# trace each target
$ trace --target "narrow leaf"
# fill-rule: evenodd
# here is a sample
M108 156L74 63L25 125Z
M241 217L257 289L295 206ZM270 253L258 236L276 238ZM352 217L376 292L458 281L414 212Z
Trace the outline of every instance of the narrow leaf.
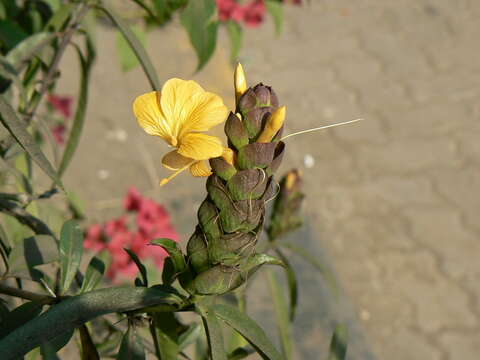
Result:
M184 256L181 250L178 246L177 242L170 239L164 238L156 239L151 242L152 245L160 246L165 249L170 256L172 260L174 267L175 271L177 274L185 271L187 267Z
M116 43L121 67L124 72L127 72L139 65L138 59L130 46L121 33L117 33L117 39ZM146 32L138 25L136 25L131 27L132 32L136 35L143 47L147 46L146 45Z
M47 45L57 36L53 33L47 32L41 32L32 35L24 40L18 44L7 54L6 58L10 63L14 65L17 71L21 70L27 61L28 61L38 52Z
M276 276L276 274L271 271L267 271L268 279L273 300L276 317L277 326L279 331L283 354L286 359L292 359L293 349L293 345L290 326L288 309L281 286Z
M280 2L271 0L267 0L265 3L268 11L273 18L277 35L281 34L283 30L283 22L284 18L283 13L283 4Z
M13 331L31 320L36 317L41 313L42 309L42 304L35 302L28 302L23 304L12 311L5 317L0 328L0 339L2 339Z
M86 271L84 279L82 284L81 293L90 291L95 289L102 279L103 275L105 271L105 263L98 257L94 256L90 261Z
M101 360L97 350L92 338L86 325L84 324L79 327L80 338L81 344L81 360Z
M216 4L215 0L197 0L195 1L189 1L188 4L181 15L181 22L188 34L190 41L196 52L198 60L197 71L203 68L213 54L216 45L218 28L218 22L213 20L216 13Z
M56 337L50 341L46 342L41 345L42 351L43 352L45 352L49 354L50 358L54 357L50 354L55 354L64 347L66 346L72 337L75 331L71 330L64 333Z
M202 312L202 320L203 320L209 346L210 356L212 360L227 360L227 356L225 350L223 337L222 330L220 324L214 314L214 310L211 308Z
M230 45L231 49L230 58L231 62L233 63L237 61L242 44L243 36L243 31L241 26L236 22L231 20L227 22L227 28L230 41Z
M228 356L228 360L240 360L245 358L255 352L256 351L250 350L248 350L244 348L236 348L235 350L231 352Z
M197 323L193 323L195 324L190 325L187 330L180 334L178 339L179 347L180 351L182 351L188 347L191 344L195 343L195 342L199 337L202 333L201 325Z
M347 344L348 332L347 328L343 325L338 325L335 330L331 340L330 349L328 360L343 360L346 358L347 348Z
M62 4L60 7L49 20L45 27L46 30L57 31L61 30L66 21L70 16L74 7L74 3L65 3L67 4Z
M143 286L148 287L148 283L147 272L146 268L142 263L138 257L134 252L129 249L124 248L124 249L128 254L132 260L136 265L139 270L142 277L143 282Z
M145 360L145 352L143 344L140 338L137 334L135 329L132 327L130 325L122 340L121 344L117 358L119 360Z
M257 351L264 359L277 360L284 359L275 348L264 332L257 323L234 307L223 304L218 304L212 307L216 317L226 322L231 327L241 334Z
M67 168L78 146L84 125L86 110L88 102L88 88L91 67L95 58L95 52L92 44L87 35L86 42L87 54L86 59L78 47L76 48L80 63L81 72L80 73L80 85L78 101L72 127L70 131L68 141L63 152L58 171L58 176L61 177Z
M33 137L28 132L24 121L18 118L13 108L8 103L2 95L0 95L0 112L1 116L0 120L13 137L15 138L20 145L31 157L46 174L62 188L63 187L52 165L43 153Z
M154 323L156 330L157 339L162 360L174 360L178 359L180 351L178 343L178 339L177 328L179 324L173 313L169 312L163 313L157 313L153 314Z
M48 235L36 235L36 236L23 239L22 241L16 243L9 255L8 261L9 265L9 275L12 276L28 279L37 279L37 275L34 268L36 266L49 263L58 260L59 256L58 248L56 243L52 237Z
M104 11L107 15L115 24L125 38L137 57L148 79L153 90L160 90L161 87L156 72L148 55L145 49L140 41L124 20L116 14L116 12L104 2L100 9Z
M161 290L141 287L125 286L121 287L114 287L97 290L68 298L52 307L41 316L30 321L23 326L8 334L5 338L0 341L0 354L9 354L13 360L24 355L37 346L79 326L97 317L111 313L132 311L157 306L161 304L168 304L175 306L179 304L178 297Z
M287 282L289 290L290 303L289 310L289 315L290 321L293 321L295 317L296 309L298 301L298 284L295 272L287 257L283 253L278 247L275 250L277 254L285 265L284 270L287 278Z
M74 220L70 220L65 222L61 230L60 241L60 261L61 281L60 279L61 293L63 294L67 292L71 284L80 265L83 252L83 232L78 223Z
M336 280L333 274L330 269L319 262L315 257L315 256L310 253L304 249L288 242L280 242L279 245L288 249L295 253L301 257L311 265L318 270L325 280L333 294L336 296L338 295L338 285Z

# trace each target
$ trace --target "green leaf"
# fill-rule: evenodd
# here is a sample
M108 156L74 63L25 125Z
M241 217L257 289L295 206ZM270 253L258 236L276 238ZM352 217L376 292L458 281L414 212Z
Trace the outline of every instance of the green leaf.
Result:
M14 47L24 39L28 37L28 34L16 23L7 19L0 21L0 45L2 45L9 49Z
M176 273L178 274L184 272L187 268L184 256L181 250L178 246L178 243L170 239L164 238L156 239L151 242L152 245L156 245L160 246L165 249L170 256L172 260L174 267Z
M218 304L213 306L213 310L216 317L226 322L231 327L241 334L257 351L264 359L277 360L284 359L275 348L263 330L262 330L257 323L234 307L223 304Z
M127 331L123 337L117 358L119 360L145 360L145 352L143 344L135 329L131 326L129 326Z
M227 360L227 356L225 350L223 335L221 326L214 314L214 310L210 308L202 311L202 318L204 325L209 345L210 356L212 360Z
M284 18L283 11L283 4L279 2L270 0L267 0L265 3L268 11L273 18L277 35L281 34L283 30L283 22Z
M136 265L140 272L143 282L143 286L148 287L148 283L147 272L146 268L142 263L138 257L134 252L129 249L124 248L124 249L128 254L132 260Z
M115 24L125 38L125 39L132 49L137 57L148 79L153 90L160 90L161 87L155 70L149 57L145 49L138 38L136 37L134 33L123 19L117 15L114 10L104 3L100 9L104 11L107 15Z
M56 36L54 33L46 32L41 32L32 35L21 42L15 46L12 50L8 52L6 58L16 69L18 71L37 53L52 41Z
M199 338L202 333L201 325L197 323L193 323L195 324L190 325L187 330L180 334L178 339L179 347L180 351L182 351L188 347L191 344L195 343L195 341Z
M140 310L146 308L158 306L162 304L174 306L179 306L179 299L176 295L157 289L127 286L121 287L112 287L98 290L67 298L63 300L38 317L12 332L0 341L0 354L9 353L13 359L24 355L37 346L79 326L95 318L106 314Z
M196 52L198 60L197 71L203 68L213 54L216 45L218 28L218 22L214 20L217 11L215 0L198 0L194 1L189 1L188 4L181 15L181 22L188 34L190 41Z
M41 313L43 305L37 302L28 302L23 304L12 311L5 318L0 329L0 339L2 339L9 334L14 330L20 327L31 320L36 317Z
M47 235L35 235L37 236L27 238L15 244L9 255L8 261L10 266L8 275L28 279L37 279L39 274L35 272L34 266L50 263L57 260L59 255L57 244L51 236Z
M81 51L77 46L76 50L80 61L81 69L80 87L78 101L72 127L69 136L68 141L63 152L58 171L58 176L61 177L64 173L69 165L78 146L84 125L86 110L88 102L88 96L90 72L95 56L95 51L91 42L87 34L86 41L87 55L85 59Z
M117 51L119 56L121 67L124 72L128 72L140 64L135 54L130 46L121 33L117 33L117 42L116 40L117 47ZM136 35L142 45L146 48L147 34L140 25L135 25L131 27L132 32Z
M106 267L104 262L98 257L94 256L91 260L87 268L80 292L81 293L87 292L95 289L102 279Z
M61 293L64 294L68 291L78 269L79 268L83 252L83 242L84 238L82 229L75 220L68 220L62 227L60 237L60 244L59 248L60 252L60 268L61 274L60 285Z
M67 332L56 337L50 341L46 342L41 345L41 350L42 354L45 353L49 355L43 355L45 359L53 359L55 354L65 346L66 346L72 337L74 333L74 331L72 330Z
M238 58L240 50L242 46L243 36L243 31L241 26L237 22L230 20L226 24L230 41L231 50L230 57L231 62L234 63Z
M249 350L242 348L236 348L235 350L231 352L228 356L228 360L240 360L245 358L255 352L253 350Z
M80 340L81 344L81 360L101 360L94 342L86 325L84 324L79 327Z
M156 334L160 352L162 360L177 360L180 352L178 340L177 328L179 324L174 314L170 312L166 312L164 313L157 313L153 314L154 323L156 330Z
M300 256L311 265L318 270L328 284L329 288L336 297L338 294L338 285L336 280L333 274L330 269L329 269L318 261L313 255L306 250L288 242L279 242L278 245L288 249Z
M65 3L58 8L45 26L45 30L50 31L58 31L62 29L66 23L67 20L70 16L74 7L74 3Z
M330 349L328 360L344 360L346 357L347 349L348 329L343 325L338 325L335 330L331 340Z
M295 272L287 257L283 253L278 247L275 250L277 254L282 261L285 265L284 269L287 279L288 286L289 290L290 301L289 314L290 321L294 321L298 298L298 284Z
M268 279L273 300L276 317L277 326L280 334L280 338L282 346L282 350L283 354L286 359L292 359L293 349L293 344L292 340L290 324L289 319L288 307L285 300L283 291L281 286L276 276L276 274L271 271L267 271Z
M43 153L33 137L29 133L27 130L26 123L18 118L13 108L7 103L2 95L0 95L0 106L1 122L20 145L52 180L56 182L62 189L63 187L52 165Z
M0 265L0 276L2 276L8 272L9 268L9 266L8 257L11 251L10 243L1 223L0 226L0 254L1 262L4 265Z

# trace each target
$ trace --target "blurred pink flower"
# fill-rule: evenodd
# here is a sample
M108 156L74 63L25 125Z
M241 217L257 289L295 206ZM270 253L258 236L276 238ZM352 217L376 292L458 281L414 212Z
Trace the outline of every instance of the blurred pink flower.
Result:
M216 0L220 19L222 21L234 20L238 23L243 20L244 14L244 8L238 3L234 0Z
M126 211L136 212L136 231L131 231L128 226L128 219L127 215L107 221L104 225L96 224L91 226L88 230L84 244L85 248L97 251L107 250L112 258L112 263L106 275L116 283L122 278L134 278L139 270L124 249L127 248L134 252L141 259L151 258L158 268L162 268L164 260L168 255L160 246L150 246L151 241L157 238L169 238L178 242L179 236L172 224L170 216L165 207L148 198L143 197L135 187L131 187L124 199L124 207Z
M128 211L138 211L140 207L140 205L142 201L142 197L140 193L134 186L130 187L126 196L124 200L124 208Z
M63 145L65 144L65 140L66 126L63 124L58 124L52 128L52 134L54 138L54 139L59 145Z
M100 252L106 248L106 239L103 230L103 226L99 224L94 224L89 227L84 241L84 248L92 250L96 252Z
M260 25L264 21L264 17L266 12L266 8L264 0L254 0L245 6L244 21L248 27L256 27Z
M73 100L73 98L69 96L62 96L53 94L49 94L47 100L57 112L61 113L65 118L70 118L71 114L71 107Z

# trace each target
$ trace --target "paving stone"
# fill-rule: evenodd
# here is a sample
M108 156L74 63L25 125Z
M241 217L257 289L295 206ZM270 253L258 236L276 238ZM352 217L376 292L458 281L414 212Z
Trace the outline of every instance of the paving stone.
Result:
M457 332L451 331L453 332L447 332L439 337L441 343L445 349L450 359L477 360L480 353L480 342L478 339L478 333L473 333Z

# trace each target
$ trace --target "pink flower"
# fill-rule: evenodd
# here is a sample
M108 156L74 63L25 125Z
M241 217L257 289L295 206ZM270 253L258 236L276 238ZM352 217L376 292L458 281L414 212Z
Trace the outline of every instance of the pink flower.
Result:
M71 107L73 100L73 98L69 96L61 96L53 94L49 94L47 100L53 107L54 109L60 113L66 118L70 118L71 114Z
M126 211L136 212L136 231L131 231L128 226L128 219L126 215L107 221L104 225L95 224L88 229L84 247L96 251L106 250L111 254L112 262L106 275L116 283L122 278L134 278L138 272L136 265L124 249L130 249L141 259L151 258L158 268L162 268L164 260L168 255L161 247L150 245L151 241L157 238L168 238L178 241L179 236L172 224L170 216L165 207L151 199L143 197L136 188L131 187L124 200L124 207Z
M60 124L55 126L52 128L52 134L54 138L55 141L60 145L64 145L65 143L65 137L66 127L64 124Z
M132 186L132 187L129 188L127 195L124 200L124 208L128 211L139 211L142 200L142 197L140 193L136 188Z
M95 225L90 226L88 230L84 242L84 248L99 252L106 248L106 239L104 235L102 225L98 224L93 224Z
M244 13L244 8L234 0L216 0L219 13L219 17L221 21L225 21L232 20L239 22L243 19Z
M254 0L245 6L245 10L244 21L248 27L257 27L263 22L266 11L266 7L263 0Z

